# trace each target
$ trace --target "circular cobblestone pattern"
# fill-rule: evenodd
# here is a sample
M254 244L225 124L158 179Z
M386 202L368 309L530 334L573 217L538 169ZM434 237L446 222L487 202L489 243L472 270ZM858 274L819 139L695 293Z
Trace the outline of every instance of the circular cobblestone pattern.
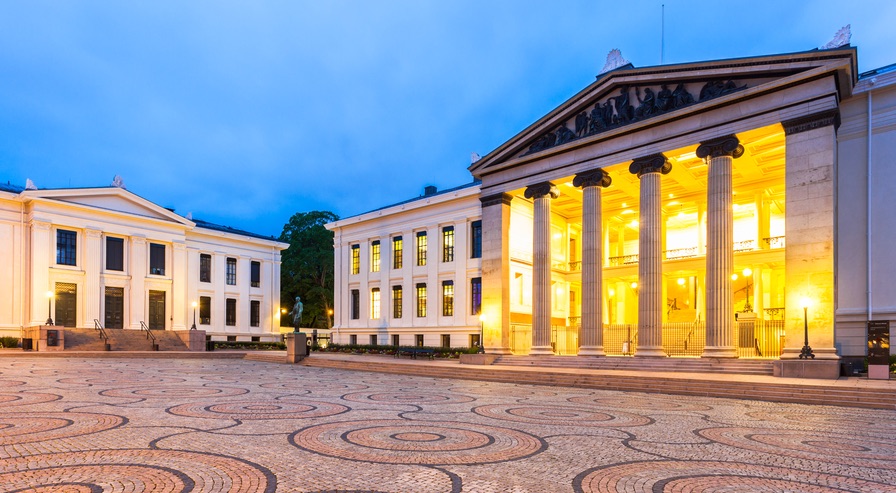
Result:
M324 402L304 400L300 401L275 400L259 401L245 401L210 404L204 403L185 404L169 408L168 412L175 415L189 417L223 419L256 420L281 419L301 419L325 417L348 412L349 408L342 405Z

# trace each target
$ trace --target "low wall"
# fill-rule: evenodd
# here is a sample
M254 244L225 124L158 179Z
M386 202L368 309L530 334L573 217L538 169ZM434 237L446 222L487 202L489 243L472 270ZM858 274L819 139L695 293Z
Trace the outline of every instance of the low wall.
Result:
M173 331L177 336L187 347L191 351L206 351L206 332L203 330L179 330L177 331Z
M32 349L38 351L62 351L64 348L64 336L65 332L64 327L60 326L45 326L29 327L24 330L24 339L31 339ZM23 348L25 343L23 340Z

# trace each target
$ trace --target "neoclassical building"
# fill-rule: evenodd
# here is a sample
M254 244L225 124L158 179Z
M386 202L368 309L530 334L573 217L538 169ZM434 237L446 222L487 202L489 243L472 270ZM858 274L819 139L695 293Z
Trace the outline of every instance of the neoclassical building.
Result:
M330 224L336 232L336 327L344 336L368 334L374 325L381 344L407 323L381 311L372 323L363 308L376 283L381 303L389 303L393 272L387 269L374 278L350 267L353 257L365 265L373 240L388 246L391 237L413 238L418 229L437 239L444 224L466 233L472 223L480 224L481 250L475 261L440 263L425 273L427 292L443 278L467 285L470 278L481 281L481 316L485 350L496 354L631 355L638 357L690 356L793 359L803 352L805 333L816 360L864 356L867 347L866 322L896 320L896 266L887 251L896 242L895 183L891 155L896 149L896 66L858 74L856 48L845 46L787 54L639 68L624 63L599 75L596 81L468 168L477 184L466 189L467 201L437 203L425 197ZM477 341L480 317L467 292L464 321L451 327L469 334L458 342ZM438 345L443 320L427 319L427 323L411 324L428 345ZM416 274L400 274L404 292L416 285ZM353 309L355 290L362 307L355 319Z
M38 189L0 184L0 335L20 337L24 329L45 324L49 317L57 325L72 328L94 328L97 323L108 329L141 329L141 323L154 330L186 330L195 325L216 340L279 340L280 294L280 252L289 245L270 238L178 215L119 186L88 188Z

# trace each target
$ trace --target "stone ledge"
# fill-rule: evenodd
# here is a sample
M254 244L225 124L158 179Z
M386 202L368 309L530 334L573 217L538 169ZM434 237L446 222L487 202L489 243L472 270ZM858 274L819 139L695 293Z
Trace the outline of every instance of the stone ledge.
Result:
M477 365L492 365L499 355L493 354L460 354L460 364Z
M773 366L773 376L778 377L801 378L826 379L830 379L835 380L839 378L840 372L840 360L809 360L789 359L774 361Z

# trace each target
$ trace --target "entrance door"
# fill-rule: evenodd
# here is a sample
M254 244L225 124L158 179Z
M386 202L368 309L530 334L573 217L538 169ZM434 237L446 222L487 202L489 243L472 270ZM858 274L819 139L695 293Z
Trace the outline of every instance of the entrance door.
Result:
M56 325L73 328L77 327L77 285L73 283L55 283L56 293L56 302L55 311Z
M166 314L166 291L151 291L149 293L149 321L148 325L151 330L165 330L166 326L165 322Z
M105 287L105 304L104 327L112 329L123 329L123 302L124 288L116 287Z

